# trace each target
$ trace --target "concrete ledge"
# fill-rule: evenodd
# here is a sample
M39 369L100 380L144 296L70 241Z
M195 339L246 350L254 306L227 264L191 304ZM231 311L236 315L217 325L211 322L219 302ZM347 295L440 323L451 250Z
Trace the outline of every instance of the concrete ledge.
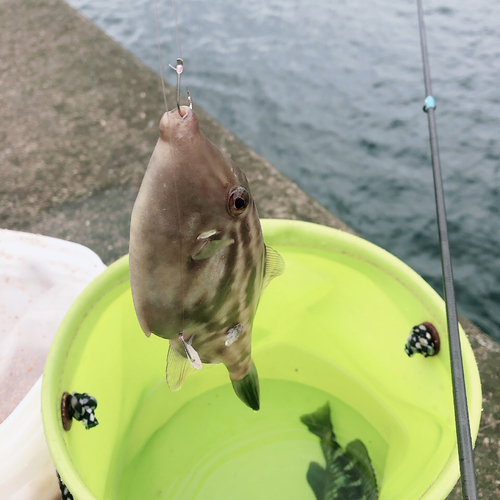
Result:
M128 251L129 216L138 188L158 135L158 123L164 108L159 76L61 0L0 0L0 111L0 227L41 233L82 243L97 252L106 263L110 263ZM201 110L195 106L202 128L209 139L230 155L248 176L261 216L301 219L355 232ZM474 349L480 369L483 386L484 410L476 448L476 463L480 498L500 498L500 476L498 472L500 445L497 427L500 423L500 345L489 339L465 318L460 318ZM449 498L461 499L459 488L455 488ZM174 102L173 88L168 87L168 101Z

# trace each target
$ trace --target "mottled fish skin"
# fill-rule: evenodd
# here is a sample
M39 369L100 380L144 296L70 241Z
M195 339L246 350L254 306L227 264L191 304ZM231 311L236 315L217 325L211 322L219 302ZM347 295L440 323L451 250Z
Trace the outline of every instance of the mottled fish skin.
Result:
M309 431L320 437L320 442L326 463L326 468L315 462L311 462L307 475L307 479L315 494L317 500L377 500L379 495L376 477L366 448L360 440L351 441L344 450L337 441L331 421L330 406L328 403L314 412L301 417L301 421L308 427Z
M250 192L247 179L241 170L201 133L195 113L187 107L182 107L182 118L176 109L164 114L160 123L160 136L147 169L132 212L130 244L130 278L134 304L141 327L148 337L151 333L169 340L172 347L180 354L186 356L177 334L182 331L186 341L192 337L192 346L198 353L203 363L225 363L232 381L240 381L252 370L251 347L251 332L253 319L261 294L265 269L265 248L259 219L253 198L250 194L248 206L242 214L233 216L228 209L228 196L233 187L241 186ZM210 257L196 260L192 257L200 254L207 241L200 237L229 240ZM228 330L240 323L243 329L236 340L227 347L225 343Z

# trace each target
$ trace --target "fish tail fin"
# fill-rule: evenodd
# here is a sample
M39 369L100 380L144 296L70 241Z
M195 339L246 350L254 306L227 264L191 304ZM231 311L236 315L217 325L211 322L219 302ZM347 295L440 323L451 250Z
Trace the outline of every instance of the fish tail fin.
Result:
M238 381L232 381L233 388L237 396L249 407L256 411L260 410L260 393L258 373L254 364L252 362L252 367L249 373L242 379Z
M307 426L310 432L318 436L322 439L330 439L335 438L331 421L330 403L327 403L314 412L309 414L302 415L300 418L301 422Z

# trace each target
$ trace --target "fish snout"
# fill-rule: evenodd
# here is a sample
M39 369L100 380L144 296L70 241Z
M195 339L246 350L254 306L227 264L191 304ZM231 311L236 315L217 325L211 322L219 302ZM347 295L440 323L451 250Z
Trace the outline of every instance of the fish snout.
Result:
M167 142L184 137L188 135L199 133L199 124L195 112L188 106L181 106L180 109L182 116L179 114L179 110L176 108L163 114L159 125L160 137L163 141Z

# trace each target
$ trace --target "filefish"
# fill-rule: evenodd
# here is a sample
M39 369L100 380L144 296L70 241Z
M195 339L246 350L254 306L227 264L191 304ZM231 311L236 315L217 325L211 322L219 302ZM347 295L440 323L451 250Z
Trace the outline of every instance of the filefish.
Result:
M311 414L303 415L300 419L308 428L310 432L320 437L320 442L326 463L325 468L316 462L311 462L307 474L307 479L315 495L317 500L377 500L379 496L376 477L366 448L362 442L358 439L352 441L343 449L336 438L331 421L331 416L329 402Z
M284 262L279 254L264 244L258 213L245 174L202 134L195 112L185 105L164 114L160 121L159 138L146 171L132 212L130 239L130 279L134 305L141 328L148 337L152 334L169 340L166 376L171 391L180 389L187 375L205 363L222 363L227 367L234 390L240 399L254 410L260 409L258 373L251 357L251 342L252 324L262 291L272 279L283 272Z

